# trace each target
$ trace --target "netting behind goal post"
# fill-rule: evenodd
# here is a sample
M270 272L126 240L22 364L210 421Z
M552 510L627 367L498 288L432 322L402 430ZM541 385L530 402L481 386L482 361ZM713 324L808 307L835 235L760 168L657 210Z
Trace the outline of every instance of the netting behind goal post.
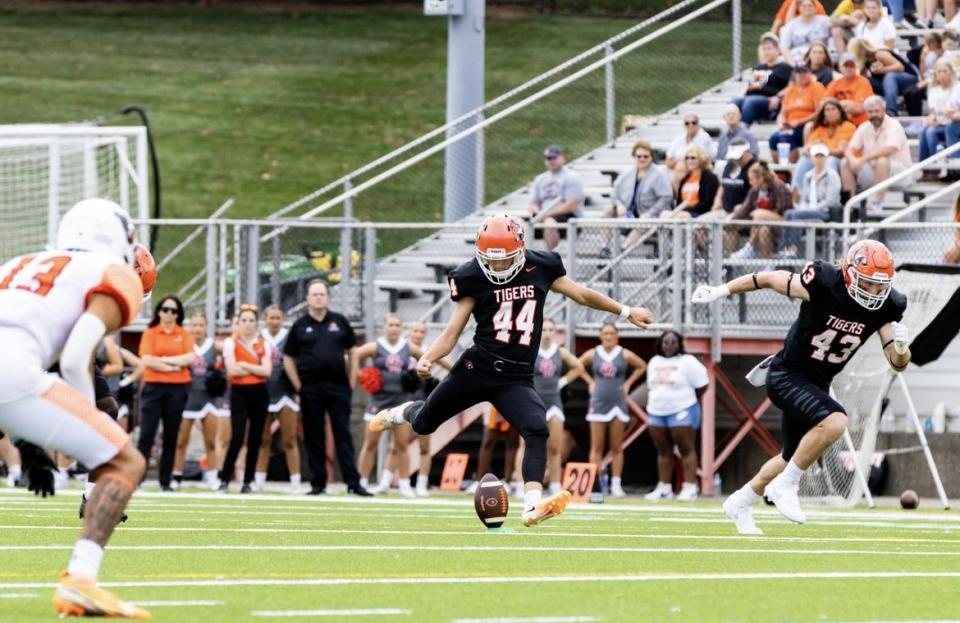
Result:
M865 477L869 476L871 464L874 460L881 419L885 413L890 417L890 401L899 390L882 350L878 334L874 334L857 352L840 375L835 378L832 387L837 400L847 409L848 427L856 453L850 452L842 439L835 443L806 473L801 483L801 495L809 501L836 506L853 506L862 498L864 493L853 468L858 464ZM907 270L897 270L894 282L896 288L908 296L908 307L904 320L915 337L938 314L960 284L960 274L927 271L917 265ZM910 372L906 371L904 378L908 386Z
M103 127L84 125L0 125L0 217L3 223L4 235L0 240L0 261L43 248L54 241L60 216L75 203L86 198L107 198L117 202L136 218L148 218L148 183L146 130L141 127ZM147 240L144 230L138 234L141 240Z

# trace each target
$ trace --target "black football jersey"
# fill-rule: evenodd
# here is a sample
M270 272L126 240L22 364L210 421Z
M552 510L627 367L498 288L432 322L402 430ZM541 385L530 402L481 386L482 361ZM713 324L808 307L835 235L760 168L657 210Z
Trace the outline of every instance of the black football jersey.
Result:
M473 313L476 324L474 339L475 344L489 353L510 361L534 363L540 344L545 299L554 281L566 274L562 260L557 253L526 250L524 267L506 284L498 285L491 282L483 272L476 257L464 263L447 274L451 297L455 302L467 296L476 300Z
M884 324L901 320L907 306L906 296L893 288L881 307L876 310L868 310L855 301L849 293L840 268L819 260L807 264L799 277L811 299L802 303L799 314L789 331L780 355L790 368L810 375L812 379L828 384L864 342Z

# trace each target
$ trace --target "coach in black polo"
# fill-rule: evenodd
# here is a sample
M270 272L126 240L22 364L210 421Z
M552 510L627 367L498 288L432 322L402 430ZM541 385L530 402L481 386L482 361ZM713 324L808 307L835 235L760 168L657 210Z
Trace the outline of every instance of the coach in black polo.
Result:
M312 475L310 495L324 494L327 479L326 466L325 416L329 411L338 462L349 493L362 496L373 495L360 485L350 429L351 393L357 379L356 337L347 319L342 315L328 309L329 298L326 284L320 280L313 280L308 285L306 299L308 312L294 323L289 333L284 350L284 368L295 390L299 394L307 456Z

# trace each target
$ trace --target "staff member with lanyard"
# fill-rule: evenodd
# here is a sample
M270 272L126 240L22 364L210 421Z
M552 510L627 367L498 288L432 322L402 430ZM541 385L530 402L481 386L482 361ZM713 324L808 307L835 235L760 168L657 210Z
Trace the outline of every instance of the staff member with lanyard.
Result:
M182 326L184 315L183 303L175 296L165 296L157 305L148 328L142 336L139 349L139 355L145 367L141 400L141 419L138 449L148 463L159 424L163 420L163 436L159 472L159 483L162 491L172 491L171 480L178 434L191 380L189 369L195 358L194 348L195 344L192 334Z
M300 398L305 445L312 477L310 495L317 495L326 493L326 460L325 418L329 411L338 461L348 493L363 496L373 495L360 485L350 428L351 392L356 383L358 368L358 360L355 347L356 337L346 317L328 309L329 295L324 281L316 279L308 283L306 299L308 313L297 320L291 327L284 349L283 363L289 379Z

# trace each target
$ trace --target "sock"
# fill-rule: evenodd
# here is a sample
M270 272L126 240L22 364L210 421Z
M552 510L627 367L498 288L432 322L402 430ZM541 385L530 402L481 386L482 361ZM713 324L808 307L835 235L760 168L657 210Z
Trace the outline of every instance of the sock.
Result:
M368 488L368 479L366 478L361 478L359 482L360 487L364 489Z
M660 493L664 494L668 493L672 493L672 484L668 482L657 482L657 489Z
M95 487L95 483L88 480L85 486L84 496L88 499L90 498Z
M791 460L783 471L780 476L786 482L792 486L798 486L804 471L803 469L799 468L793 460Z
M684 482L682 485L682 491L689 491L691 490L696 493L697 487L696 483L690 482Z
M761 496L755 493L749 483L747 483L733 494L737 495L746 505L750 505L761 499Z
M86 539L81 539L76 542L67 570L70 575L88 577L96 579L97 578L104 552L103 548L93 541Z
M182 482L183 476L182 472L181 472L176 471L172 472L172 478L175 482L179 483Z
M388 487L392 485L393 477L394 475L392 471L388 469L384 469L381 474L378 484L383 487Z
M265 486L267 478L267 473L258 471L255 474L254 481L255 485L259 488L263 488Z
M22 475L22 468L20 464L10 464L8 474L11 479L15 481L20 479Z
M427 489L429 482L429 477L424 474L418 474L416 482L416 487L419 489Z
M611 488L613 489L617 489L622 488L622 484L621 486L622 481L621 477L615 476L614 475L611 479Z
M552 496L558 493L562 490L560 483L555 482L551 482L549 486L549 492Z
M298 472L297 474L291 474L290 479L290 484L295 487L299 487L301 484L301 476Z
M524 501L524 507L525 511L532 510L535 505L542 498L542 489L535 489L526 490L523 497Z
M236 470L236 478L237 482L246 482L244 477L245 475L245 470L241 469L240 470Z
M409 478L404 478L400 477L399 484L398 486L400 491L410 491L411 489Z

